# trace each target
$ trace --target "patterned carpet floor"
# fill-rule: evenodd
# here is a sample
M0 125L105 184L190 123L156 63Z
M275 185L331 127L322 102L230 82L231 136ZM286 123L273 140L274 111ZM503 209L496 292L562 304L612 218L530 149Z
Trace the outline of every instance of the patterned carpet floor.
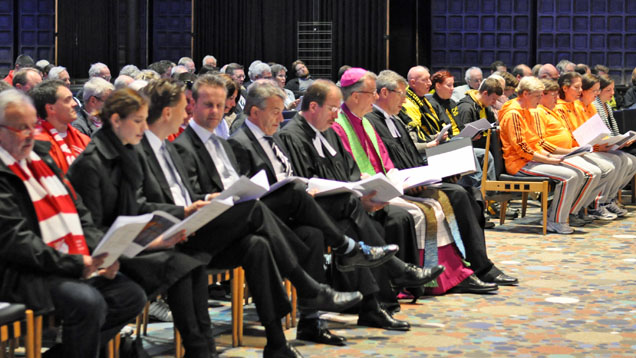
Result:
M505 272L520 279L519 287L503 287L494 295L459 294L421 298L415 304L405 301L396 317L410 321L412 328L409 332L394 332L356 326L356 315L325 315L333 332L348 337L347 347L333 347L294 340L295 329L286 330L286 335L305 357L489 357L565 358L570 357L636 357L636 211L636 207L626 201L630 198L624 194L628 216L612 222L596 222L576 231L573 235L540 234L539 209L534 205L526 218L509 221L486 232L489 256ZM232 348L229 333L229 306L210 309L222 357L261 357L265 340L252 306L246 309L245 347ZM153 357L172 357L174 350L171 324L151 324L144 344Z

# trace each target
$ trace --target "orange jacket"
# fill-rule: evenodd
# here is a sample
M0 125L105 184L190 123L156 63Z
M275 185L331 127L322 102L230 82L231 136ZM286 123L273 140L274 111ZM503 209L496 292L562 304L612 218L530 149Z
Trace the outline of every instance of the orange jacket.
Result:
M535 109L531 110L531 112L536 112L538 116L535 121L535 129L538 135L541 140L540 145L547 151L551 153L554 152L554 147L558 147L566 149L571 149L574 140L572 135L558 114L542 105L540 105Z
M530 161L532 160L535 152L540 150L540 139L535 130L533 123L535 116L527 109L523 109L520 105L517 99L506 102L498 114L500 125L500 137L502 144L505 166L508 173L514 175Z

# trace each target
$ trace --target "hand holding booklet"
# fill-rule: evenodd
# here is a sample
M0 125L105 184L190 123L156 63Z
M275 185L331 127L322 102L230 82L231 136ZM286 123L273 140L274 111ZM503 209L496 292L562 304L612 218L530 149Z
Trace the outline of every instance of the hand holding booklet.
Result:
M163 211L156 211L152 213L136 216L119 216L111 226L94 251L92 257L98 256L104 253L108 254L101 267L107 267L113 264L120 256L133 257L142 251L160 235L167 239L181 231L185 231L186 236L191 234L223 213L233 205L231 200L223 200L217 198L198 210L183 221Z
M591 152L593 151L593 147L590 145L584 145L579 147L578 147L563 155L554 155L554 157L562 159L565 159L571 157L580 155Z
M443 138L444 136L448 131L451 127L451 124L448 124L443 127L435 138L435 140L437 143L441 143L444 141Z
M155 212L143 215L135 216L120 216L116 219L95 249L92 254L93 258L104 253L108 254L102 266L107 267L111 265L122 255L129 257L134 257L146 247L157 237L172 226L180 221L180 220L171 215L161 211L155 211Z
M217 198L221 200L230 198L235 203L258 199L266 194L266 193L271 192L288 183L296 181L306 183L307 179L299 177L291 176L278 181L270 186L265 170L262 170L250 178L242 176L228 188L225 189Z
M611 135L611 131L610 131L597 113L582 124L579 128L575 129L572 133L578 144L582 146L587 144L592 145L601 144L602 140L607 137Z
M381 202L387 202L396 197L403 195L403 190L401 186L397 186L382 173L378 173L370 177L354 182L345 182L316 178L311 178L308 182L308 190L314 192L316 196L320 196L333 195L348 192L353 193L360 196L368 194L374 191L377 192L372 201Z
M492 124L485 118L481 118L480 120L473 122L467 124L461 132L457 135L455 137L469 138L473 138L478 134L482 132L492 128Z

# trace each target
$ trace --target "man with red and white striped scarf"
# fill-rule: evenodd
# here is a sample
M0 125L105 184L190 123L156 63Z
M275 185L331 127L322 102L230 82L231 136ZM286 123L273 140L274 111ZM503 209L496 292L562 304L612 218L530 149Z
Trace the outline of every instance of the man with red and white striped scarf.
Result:
M97 357L101 346L142 310L146 300L145 294L139 286L118 273L118 262L105 269L99 269L105 257L91 257L90 253L104 233L93 226L90 215L48 154L50 143L34 141L37 120L35 108L27 96L16 90L8 90L0 93L0 301L20 302L39 313L52 312L63 321L62 344L52 348L47 356L74 357Z

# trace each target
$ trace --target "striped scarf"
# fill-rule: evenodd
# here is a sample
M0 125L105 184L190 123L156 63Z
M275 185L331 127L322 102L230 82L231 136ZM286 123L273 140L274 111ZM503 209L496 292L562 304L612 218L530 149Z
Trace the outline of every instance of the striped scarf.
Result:
M72 164L76 157L66 143L59 133L48 121L44 120L40 120L38 124L44 130L49 133L50 136L54 138L55 141L60 148L64 154L66 161L69 166ZM84 148L72 148L78 153L82 152Z
M40 158L33 150L25 161L17 162L4 148L0 147L0 160L15 174L23 181L33 205L38 219L41 237L46 244L63 253L89 255L80 220L74 202L62 182L46 164Z

